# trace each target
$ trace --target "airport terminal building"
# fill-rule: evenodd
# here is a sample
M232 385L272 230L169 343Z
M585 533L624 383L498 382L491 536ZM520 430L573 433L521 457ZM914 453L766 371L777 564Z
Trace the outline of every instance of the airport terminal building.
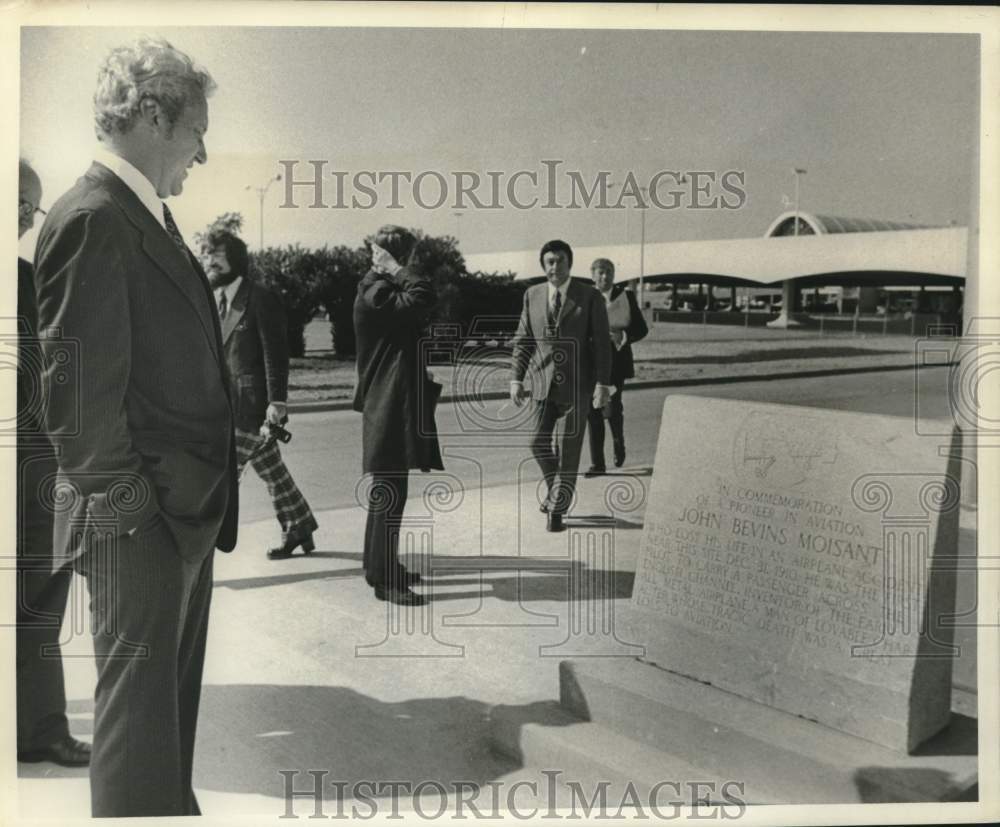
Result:
M616 282L636 281L644 305L658 321L721 323L785 327L803 324L925 334L929 326L959 328L966 271L967 227L931 227L874 219L849 218L790 211L778 215L760 238L662 242L575 248L577 261L584 262L603 256L616 263ZM471 255L466 261L469 272L514 272L518 281L540 278L537 250Z

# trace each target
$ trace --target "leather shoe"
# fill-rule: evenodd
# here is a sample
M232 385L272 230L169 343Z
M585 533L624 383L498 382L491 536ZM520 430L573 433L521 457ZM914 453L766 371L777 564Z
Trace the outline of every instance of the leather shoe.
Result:
M625 446L623 442L621 443L615 443L614 448L614 463L615 467L621 467L624 463L626 455Z
M43 748L18 752L17 758L18 762L33 763L49 761L65 767L78 767L90 765L91 745L67 735L65 737Z
M308 554L315 550L315 546L311 532L301 537L293 534L288 536L281 547L270 549L267 553L268 558L273 560L280 559L287 559L291 557L295 549L301 546L304 553Z
M563 523L563 515L559 513L549 512L548 515L546 529L549 532L560 532L565 530L565 527Z
M602 466L593 465L584 473L584 477L591 478L603 475L606 473L606 467Z
M426 598L413 592L408 588L404 586L399 588L375 583L374 588L375 595L378 600L391 602L398 605L413 606L420 606L426 603Z

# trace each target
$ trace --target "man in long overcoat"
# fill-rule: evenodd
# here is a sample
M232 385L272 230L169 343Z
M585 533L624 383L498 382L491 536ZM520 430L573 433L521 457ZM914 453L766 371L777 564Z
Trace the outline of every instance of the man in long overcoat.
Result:
M387 225L378 230L373 247L373 266L359 284L353 313L357 345L357 384L353 408L363 414L363 472L371 475L363 559L367 582L374 588L376 597L403 605L421 605L425 599L408 588L419 580L419 574L407 572L398 560L398 529L407 500L409 470L443 469L433 416L433 408L439 388L429 377L420 359L420 340L437 296L429 280L399 262L409 263L417 239L402 227Z
M625 284L614 285L615 267L609 259L597 258L590 267L595 286L601 294L607 307L612 348L611 386L615 389L605 409L591 409L588 414L588 428L591 465L586 474L592 476L604 473L606 469L604 454L605 433L604 416L605 410L612 435L614 465L619 468L624 464L626 453L622 399L625 381L635 376L632 344L641 340L648 334L648 326L632 291L626 289Z

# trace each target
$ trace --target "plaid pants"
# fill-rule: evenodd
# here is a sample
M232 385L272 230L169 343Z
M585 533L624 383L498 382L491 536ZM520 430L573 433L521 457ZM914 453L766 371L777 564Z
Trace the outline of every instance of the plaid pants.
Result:
M276 440L268 440L256 433L236 429L236 438L238 473L242 473L248 461L266 485L274 506L277 518L282 527L283 543L291 533L301 537L318 530L318 525L307 502L296 485L283 461Z

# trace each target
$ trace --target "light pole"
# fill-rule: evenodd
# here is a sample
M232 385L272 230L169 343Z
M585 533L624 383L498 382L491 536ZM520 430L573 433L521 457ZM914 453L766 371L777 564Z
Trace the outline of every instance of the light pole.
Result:
M640 310L644 310L644 277L645 273L644 262L645 232L645 223L646 211L648 208L649 188L646 186L640 188L643 198L643 202L641 211L640 256L639 299ZM685 175L681 174L676 180L679 185L687 184L687 180ZM658 185L665 182L661 179L658 183Z
M806 174L807 170L799 168L793 168L794 182L795 189L794 202L795 221L794 226L794 236L798 236L799 232L800 212L800 176Z
M265 196L267 192L272 184L281 180L280 172L267 181L264 185L260 186L247 185L244 190L253 190L257 192L259 200L259 241L260 249L264 250L264 211L263 209Z
M786 329L790 327L797 327L801 324L794 317L794 306L796 294L795 279L790 278L782 281L782 308L778 317L766 324L769 327ZM806 174L806 170L798 167L793 167L793 173L795 181L794 208L794 222L793 237L799 237L800 211L800 176Z
M648 187L641 187L640 190L643 195L643 204L641 208L640 260L639 295L639 305L641 314L644 310L644 257L645 235L645 220L647 205L648 194L649 192Z

